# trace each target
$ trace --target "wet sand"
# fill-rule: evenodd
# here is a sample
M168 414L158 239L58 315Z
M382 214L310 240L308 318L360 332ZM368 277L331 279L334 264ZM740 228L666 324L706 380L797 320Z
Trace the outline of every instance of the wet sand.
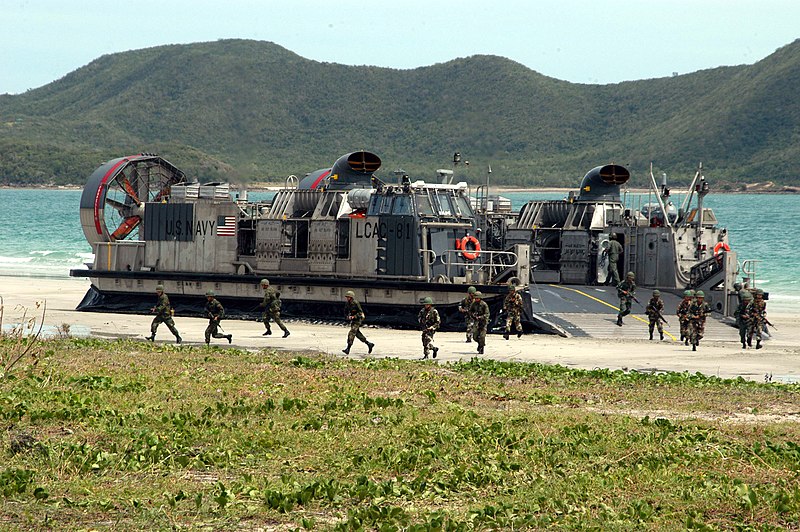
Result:
M737 377L762 381L769 374L774 382L800 382L800 314L769 313L769 319L777 328L761 349L742 350L734 327L723 329L723 334L703 342L697 352L669 339L663 342L647 340L647 324L633 319L627 327L641 328L641 339L615 337L616 327L610 328L607 338L565 338L538 334L505 340L499 335L489 335L485 357L506 361L538 362L585 369L600 368L652 371L687 371L728 378ZM47 334L54 334L68 326L72 335L108 338L145 339L153 316L107 313L81 312L74 310L89 287L89 280L0 276L0 295L3 299L3 324L4 330L26 318L36 318L38 327L45 304L44 324ZM341 349L345 347L347 330L344 326L311 324L300 320L286 320L292 335L284 339L276 326L273 336L262 336L264 329L259 321L226 320L222 323L226 332L232 334L234 347L251 349L278 349L322 352L342 357ZM422 355L420 333L365 326L362 331L376 346L372 356L417 359ZM465 343L464 332L436 333L436 345L440 347L438 361L468 360L476 355L474 343ZM186 345L204 346L203 335L208 320L175 316L175 323ZM366 345L356 341L349 356L357 358L367 357ZM162 323L155 341L173 343L174 338ZM212 345L227 346L227 341L214 340Z

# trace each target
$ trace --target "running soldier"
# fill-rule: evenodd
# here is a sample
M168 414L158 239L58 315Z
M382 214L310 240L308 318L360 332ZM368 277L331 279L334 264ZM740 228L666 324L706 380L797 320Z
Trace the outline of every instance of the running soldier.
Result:
M523 332L520 317L522 311L523 303L522 297L516 290L511 282L508 283L508 293L504 300L503 309L506 314L506 323L504 336L505 340L509 340L512 324L517 333L518 338L522 336Z
M766 323L766 302L763 298L764 291L758 288L755 292L750 319L750 324L748 330L747 345L752 347L752 339L754 334L756 338L756 349L762 348L761 342L762 340L762 331Z
M660 297L661 294L659 290L654 290L651 298L646 306L645 313L649 319L649 339L653 340L654 327L657 328L660 336L660 340L664 340L663 322L663 314L664 304Z
M470 312L469 311L474 299L474 295L477 290L473 285L468 288L468 295L463 299L459 305L459 312L465 315L466 325L466 343L470 343L472 341L472 337L474 330L474 323Z
M490 317L490 311L486 302L482 301L482 293L476 291L473 296L474 300L470 307L470 313L474 324L473 333L473 339L478 343L477 352L484 355L485 342L488 324Z
M620 302L619 311L616 324L621 327L623 324L622 318L631 312L632 301L635 299L635 292L636 288L635 279L635 274L632 272L628 272L625 280L621 281L617 286L617 291Z
M622 245L618 242L616 233L610 233L609 238L608 247L606 251L608 260L608 276L607 283L617 286L620 282L620 277L618 271L618 263L619 257L623 251Z
M209 319L209 323L205 331L205 344L210 344L211 337L216 338L227 338L229 345L232 341L232 334L221 334L218 330L220 322L224 317L224 309L220 302L215 298L215 294L213 290L206 291L207 303L205 307L205 311L206 315Z
M681 335L680 340L684 341L684 345L688 345L690 333L690 326L689 311L690 307L693 302L694 294L694 290L686 290L683 295L684 295L677 309L677 315L679 322Z
M154 342L158 326L163 322L176 338L176 343L181 344L182 339L173 321L173 313L168 296L164 293L164 289L163 285L157 285L155 289L158 299L156 304L150 311L156 314L151 324L151 335L145 338Z
M735 312L736 322L739 332L740 339L743 349L747 348L747 342L749 330L751 325L753 310L753 297L750 292L742 293L742 299L739 306Z
M359 302L354 299L355 295L352 290L348 290L345 295L346 300L345 307L345 317L350 323L350 330L348 334L346 348L341 351L348 355L355 338L357 338L368 346L368 354L371 354L374 346L374 344L368 341L360 330L362 324L365 317Z
M265 326L266 330L262 335L271 335L270 318L277 324L284 333L283 338L289 337L290 333L280 318L281 301L278 293L274 289L270 287L270 283L268 279L261 279L260 284L264 291L263 302L259 305L265 309L262 315L262 320Z
M706 319L707 315L711 312L711 308L709 304L704 301L704 291L698 290L695 294L695 300L691 305L689 309L690 327L690 342L692 345L692 350L696 351L700 340L703 338Z
M423 359L428 359L429 354L432 350L432 356L435 360L437 356L439 348L434 346L433 342L433 338L436 331L440 326L440 317L438 311L432 306L433 302L431 297L426 297L423 302L423 306L418 315L418 319L422 331Z

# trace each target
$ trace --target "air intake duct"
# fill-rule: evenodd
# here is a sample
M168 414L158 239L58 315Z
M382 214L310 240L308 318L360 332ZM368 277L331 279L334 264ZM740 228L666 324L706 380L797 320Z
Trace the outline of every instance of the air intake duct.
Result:
M630 177L630 173L625 167L613 164L599 166L594 168L587 173L582 180L578 197L578 201L620 201L620 186L628 181Z

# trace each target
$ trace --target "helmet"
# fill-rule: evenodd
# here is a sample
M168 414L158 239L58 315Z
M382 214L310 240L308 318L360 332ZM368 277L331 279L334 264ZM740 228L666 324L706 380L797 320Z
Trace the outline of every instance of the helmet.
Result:
M763 296L764 292L762 289L758 289L755 291L755 295L759 295Z
M156 291L160 291L163 292L164 290L164 286L160 284L157 284L155 288Z
M686 297L691 297L694 295L692 290L685 290L683 294L685 298Z
M627 277L635 278L635 273L631 271L627 273Z
M471 294L475 294L477 291L476 287L472 286L471 285L468 289L468 293Z
M425 297L423 301L423 304L428 305L433 304L433 301L431 297Z
M215 296L215 292L212 290L207 290L206 292L206 296Z
M738 290L737 291L742 289L742 284L738 282L737 282L733 284L733 286L734 290Z
M704 298L704 292L701 290L699 290L695 292L695 296L700 298Z
M354 292L351 290L349 290L345 292L345 297L349 297L354 298L355 296Z
M476 298L482 298L483 296L481 292L477 291L472 295Z
M746 292L742 295L742 299L745 300L749 300L753 299L753 295L751 292L747 291L744 291Z
M616 233L612 233L609 235L609 239L612 240L616 240L617 236L616 237Z
M661 294L660 290L654 290L652 294L654 296L660 296Z
M692 297L696 295L696 292L694 290L690 290L687 292L690 292L690 296L692 296Z
M270 283L268 279L263 279L260 281L260 285L267 285L267 287Z

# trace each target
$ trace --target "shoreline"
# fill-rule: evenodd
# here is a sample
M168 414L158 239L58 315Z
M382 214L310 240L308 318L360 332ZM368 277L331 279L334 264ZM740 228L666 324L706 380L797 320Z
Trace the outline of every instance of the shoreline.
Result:
M800 331L796 327L800 314L769 312L770 319L777 327L761 349L742 350L738 340L738 331L732 327L716 326L709 329L699 351L695 353L676 340L648 341L646 321L633 320L622 330L614 326L600 332L602 336L564 338L542 334L531 334L505 342L499 334L488 335L486 357L502 361L553 364L582 369L604 368L656 372L666 371L699 373L726 378L742 377L749 380L764 381L764 375L772 375L773 382L800 382ZM3 301L3 329L30 319L39 320L44 311L44 327L55 337L60 330L70 330L74 335L108 339L143 340L150 332L151 315L75 311L91 284L86 278L37 278L36 282L21 282L22 277L0 276L0 295ZM224 327L233 337L233 347L254 350L269 349L322 352L341 357L348 329L342 324L314 324L298 318L287 318L286 322L292 334L288 338L262 337L263 325L257 321L227 320ZM422 350L418 331L397 330L371 326L368 321L363 332L377 346L372 356L419 359ZM436 335L440 362L468 360L476 356L473 344L464 344L464 332L444 332ZM204 349L203 334L207 319L177 315L174 320L186 344ZM174 339L163 324L158 330L157 343L173 343ZM351 357L366 358L366 348L357 343Z

